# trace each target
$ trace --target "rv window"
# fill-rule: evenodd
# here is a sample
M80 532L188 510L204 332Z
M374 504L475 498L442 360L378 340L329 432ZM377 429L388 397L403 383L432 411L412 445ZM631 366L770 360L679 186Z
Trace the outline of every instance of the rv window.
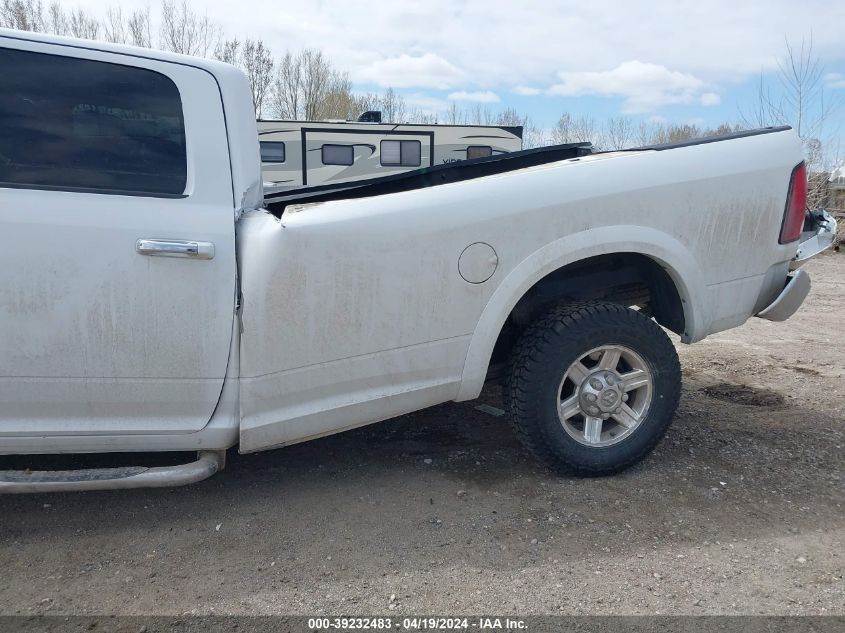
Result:
M396 166L419 167L421 164L421 142L417 140L384 140L381 141L380 158L380 162L382 166Z
M160 73L136 67L41 53L0 48L0 68L16 70L0 73L0 185L35 188L149 195L180 195L185 191L187 174L185 129L179 92L172 80Z
M489 146L467 146L467 159L474 159L479 158L488 157L492 156L492 148Z
M280 142L262 141L260 143L261 161L265 163L284 163L286 159L285 154L285 142Z
M341 165L348 166L353 164L354 160L354 148L350 145L342 145L324 144L322 147L322 163L325 165Z

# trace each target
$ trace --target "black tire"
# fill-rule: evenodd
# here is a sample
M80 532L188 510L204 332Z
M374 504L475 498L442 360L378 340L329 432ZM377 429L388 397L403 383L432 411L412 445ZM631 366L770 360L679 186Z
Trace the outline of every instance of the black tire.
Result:
M505 404L521 441L534 456L556 471L584 476L597 476L615 473L641 461L662 438L674 415L680 396L681 372L676 350L667 335L656 323L639 312L614 303L593 302L553 307L526 329L514 348L505 386ZM603 345L620 345L632 350L644 360L652 378L650 402L638 426L617 443L606 446L588 446L576 440L565 430L558 413L561 383L568 368L590 350Z

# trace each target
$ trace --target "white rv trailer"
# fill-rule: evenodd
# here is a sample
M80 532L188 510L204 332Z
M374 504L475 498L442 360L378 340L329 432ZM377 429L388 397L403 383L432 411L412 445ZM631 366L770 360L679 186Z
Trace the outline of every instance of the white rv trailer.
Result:
M311 121L259 120L258 125L263 176L266 186L275 190L361 180L396 174L419 168L502 154L522 149L522 126L423 125L345 121L315 122Z

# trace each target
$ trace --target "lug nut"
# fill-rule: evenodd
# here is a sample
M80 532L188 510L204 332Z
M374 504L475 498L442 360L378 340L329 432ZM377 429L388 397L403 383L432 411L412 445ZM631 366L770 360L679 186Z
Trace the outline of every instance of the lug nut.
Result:
M601 417L603 420L607 420L610 416L611 415L607 413L603 413Z
M623 402L627 402L629 398L628 394L623 394L622 398Z
M614 410L615 415L621 413L621 407L619 407Z
M593 389L598 390L602 390L602 385L601 383L598 379L594 378L592 379L591 379L589 384Z
M597 415L599 412L599 411L598 407L592 406L590 408L589 406L588 412L593 415Z
M612 385L611 386L615 384L616 380L612 374L608 374L606 377L606 381L608 385Z
M591 402L595 402L597 400L597 396L595 394L591 393L587 393L584 397L589 401Z

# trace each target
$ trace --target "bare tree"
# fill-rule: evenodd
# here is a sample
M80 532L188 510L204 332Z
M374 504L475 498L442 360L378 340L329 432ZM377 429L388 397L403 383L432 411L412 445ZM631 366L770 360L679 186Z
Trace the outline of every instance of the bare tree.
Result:
M357 101L352 92L352 85L348 76L344 73L338 73L332 79L323 97L322 106L320 110L322 118L347 120L357 117L361 112L357 105Z
M448 124L455 125L460 123L461 113L460 109L455 102L451 102L448 109L446 113L446 123Z
M523 149L527 149L539 147L551 144L546 132L544 129L532 123L530 119L526 116L523 126L523 132L522 145Z
M605 147L610 150L621 150L630 147L633 137L634 128L633 121L628 117L621 116L617 117L611 117L607 119L603 127L602 136L602 141Z
M66 34L69 30L67 23L67 18L63 10L58 2L53 2L49 5L45 22L45 28L46 32L54 34Z
M513 107L508 107L497 116L496 120L496 124L502 126L516 126L525 125L527 118L519 114Z
M252 89L253 104L257 115L261 116L265 98L271 82L274 63L272 55L268 47L260 40L247 39L244 43L242 51L242 61L241 66L247 76Z
M295 119L299 116L300 108L300 97L301 69L294 55L288 50L278 63L270 91L271 108L275 116L286 119Z
M563 113L551 132L551 138L554 143L559 144L586 142L595 142L598 146L597 139L597 128L595 120L591 117L584 116L574 117L568 113Z
M778 68L773 86L762 74L759 81L757 98L751 108L739 113L745 126L758 127L776 125L791 125L802 140L809 174L808 204L812 207L825 205L828 194L828 174L842 161L834 140L837 130L829 130L829 124L843 104L842 99L826 94L824 80L825 69L814 49L812 35L796 46L787 39L785 43L785 54L778 62Z
M205 57L214 50L220 38L220 30L206 15L200 16L189 7L186 0L162 0L161 9L161 23L159 35L159 47L163 50L189 55Z
M0 26L25 31L45 31L46 27L44 15L43 5L40 0L3 0L0 4Z
M322 52L314 49L305 49L296 54L289 52L276 64L276 70L269 89L269 108L275 116L291 119L319 120L329 118L349 118L355 109L357 101L351 92L351 83L347 74L336 70Z
M352 112L353 118L358 115L364 112L376 110L381 110L382 96L375 92L368 92L355 95L353 109L356 111Z
M106 17L103 21L103 37L106 41L114 43L127 43L129 36L128 28L123 16L121 7L109 7L106 13Z
M418 108L416 108L407 115L407 122L424 125L434 125L438 124L438 116L435 114L425 112Z
M374 110L382 112L382 120L386 122L401 123L409 122L409 118L406 112L406 106L404 98L389 87L384 94L369 92L353 96L348 118L352 119L364 112ZM352 87L350 82L346 88L352 95Z
M75 8L68 13L67 24L69 34L75 37L85 39L98 39L100 32L100 22L95 18L89 15L82 8Z
M217 43L213 55L216 59L232 65L237 65L240 63L241 53L241 43L239 39L235 38L233 39L225 39Z
M646 121L639 121L635 134L635 138L637 146L646 146L651 143L652 135L651 125Z
M330 63L320 50L312 49L305 49L300 54L301 76L301 85L303 112L304 118L308 120L318 120L322 118L327 118L324 100L329 92L336 89L338 81L342 81L346 78L341 76L333 69Z
M379 108L382 112L383 120L389 122L401 123L405 121L405 102L402 96L395 92L390 86L379 100Z
M496 119L496 117L489 107L479 103L472 106L465 118L465 122L475 125L492 125Z
M100 33L100 25L99 21L80 8L75 8L68 13L64 12L59 4L55 2L50 5L45 13L43 3L39 0L2 0L0 7L0 25L10 28L27 31L49 32L60 35L71 35L75 37L89 39L97 39Z
M128 20L127 27L129 35L129 43L135 46L148 48L152 48L153 44L151 20L149 7L144 7L146 8L135 10Z
M260 40L247 39L242 43L237 38L220 41L215 48L214 58L242 68L248 79L251 87L254 108L257 116L261 117L267 96L268 91L273 80L273 71L274 63L272 55L268 47Z

